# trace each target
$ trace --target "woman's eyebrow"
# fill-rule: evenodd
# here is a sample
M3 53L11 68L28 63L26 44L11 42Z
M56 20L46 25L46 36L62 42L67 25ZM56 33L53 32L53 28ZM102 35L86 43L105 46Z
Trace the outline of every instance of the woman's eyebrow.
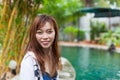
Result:
M46 29L49 30L53 30L51 29Z
M49 28L46 30L53 30L53 28Z

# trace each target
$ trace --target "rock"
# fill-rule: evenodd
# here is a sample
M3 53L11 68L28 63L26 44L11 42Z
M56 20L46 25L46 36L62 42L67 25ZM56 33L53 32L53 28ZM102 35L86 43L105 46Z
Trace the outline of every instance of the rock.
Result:
M60 80L75 80L76 76L75 70L74 69L70 62L65 58L63 57L61 57L62 69L63 70L59 71L59 76Z

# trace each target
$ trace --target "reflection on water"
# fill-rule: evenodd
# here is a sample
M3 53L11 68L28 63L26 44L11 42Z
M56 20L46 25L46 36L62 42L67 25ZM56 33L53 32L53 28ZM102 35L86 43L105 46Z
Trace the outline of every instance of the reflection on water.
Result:
M118 53L109 53L108 51L100 50L92 49L88 48L74 47L61 47L61 50L62 56L67 58L71 63L72 64L76 71L76 80L120 80L120 54Z

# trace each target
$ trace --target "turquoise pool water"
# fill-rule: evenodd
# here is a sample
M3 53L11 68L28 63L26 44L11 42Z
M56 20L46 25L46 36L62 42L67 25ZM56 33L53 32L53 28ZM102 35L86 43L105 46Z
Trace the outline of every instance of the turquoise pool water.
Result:
M63 47L62 45L61 50L61 55L69 60L75 69L76 73L76 80L120 80L120 54L118 53L110 53L107 51L95 49L86 48L78 47Z

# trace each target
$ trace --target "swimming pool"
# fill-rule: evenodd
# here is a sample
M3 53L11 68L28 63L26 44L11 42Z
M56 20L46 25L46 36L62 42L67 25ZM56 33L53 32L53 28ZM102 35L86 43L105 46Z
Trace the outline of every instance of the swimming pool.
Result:
M76 73L76 80L120 80L120 54L118 53L109 53L108 51L97 49L88 48L78 47L66 47L62 46L61 49L61 55L69 60L75 69Z

